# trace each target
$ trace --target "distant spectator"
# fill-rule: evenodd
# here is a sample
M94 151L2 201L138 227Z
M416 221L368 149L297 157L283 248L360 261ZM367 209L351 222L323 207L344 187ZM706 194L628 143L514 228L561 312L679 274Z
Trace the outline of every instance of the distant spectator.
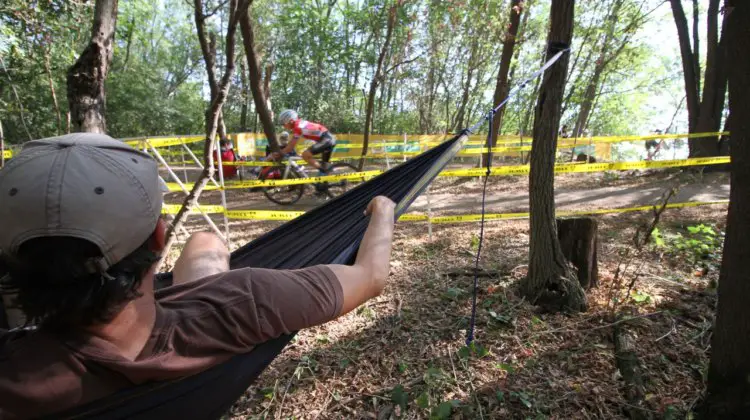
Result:
M563 125L561 129L560 130L559 136L562 138L569 138L570 136L569 129L567 125Z
M649 161L653 159L660 149L665 139L651 139L646 141L645 146L647 153L646 161ZM663 133L661 129L657 129L652 133L656 135L660 135Z
M237 175L238 167L234 165L227 165L226 162L236 162L238 159L233 149L232 142L228 139L222 139L220 142L220 148L222 167L221 167L223 178L228 179L233 178ZM216 152L214 152L214 158L218 167L218 156Z

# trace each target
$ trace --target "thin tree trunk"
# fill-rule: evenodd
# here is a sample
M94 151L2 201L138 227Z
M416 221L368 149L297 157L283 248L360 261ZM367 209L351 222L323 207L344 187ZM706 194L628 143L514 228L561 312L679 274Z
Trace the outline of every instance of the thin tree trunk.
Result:
M135 20L134 15L128 23L128 28L126 44L126 52L125 57L123 61L123 70L127 70L128 66L131 49L133 34L134 36Z
M271 120L275 119L271 101L271 85L272 75L275 67L273 63L268 63L265 67L264 77L263 82L263 90L267 108L270 115Z
M599 81L606 67L622 50L627 41L626 39L615 52L610 52L611 46L611 41L615 35L616 25L618 21L620 9L624 2L623 0L615 0L612 4L612 8L607 17L607 22L606 31L600 49L593 74L589 79L583 96L575 126L572 135L577 138L581 136L589 117L599 86Z
M211 94L211 103L205 114L206 120L206 138L203 156L205 165L202 173L185 199L180 209L167 230L167 239L163 256L167 255L177 236L176 232L180 229L190 212L196 205L203 190L215 172L213 157L221 112L228 95L229 87L235 64L235 45L237 24L240 17L247 14L247 10L252 0L229 0L229 21L227 27L225 41L225 51L226 65L221 79L217 80L215 67L216 57L211 55L215 49L208 43L215 44L213 37L207 39L206 35L204 7L202 0L194 0L194 17L201 50L204 56ZM164 262L163 258L160 265Z
M537 102L534 123L534 135L531 154L530 193L530 235L529 275L521 283L521 292L533 302L549 310L560 310L581 311L586 309L586 298L581 286L569 268L568 263L565 259L557 236L554 193L554 165L562 100L569 58L569 53L565 53L556 64L545 72ZM574 0L552 0L550 18L551 23L548 40L547 60L558 51L554 46L565 48L571 43L573 28Z
M243 38L243 42L248 64L248 79L253 98L257 116L260 120L261 125L268 141L271 151L276 152L280 151L279 143L275 134L275 129L270 111L268 107L268 102L263 91L260 66L255 49L255 42L253 28L249 12L245 12L240 18L240 24Z
M750 87L750 57L747 53L747 47L750 43L750 3L743 0L726 0L726 15L727 56L732 58L732 65L728 67L729 89L729 107L732 118L730 130L733 138L731 150L731 190L723 255L718 288L718 305L711 346L711 357L708 376L705 419L729 419L750 418L750 331L750 274L746 262L750 260L750 161L750 102L747 97Z
M240 68L239 70L240 74L241 92L242 103L240 113L240 131L247 132L248 126L247 117L248 119L248 110L249 108L248 103L250 94L247 79L246 69L245 65L246 59L246 55L244 59L240 59L239 64Z
M711 0L707 12L707 36L706 43L707 53L702 98L699 109L698 119L694 132L718 132L721 125L721 118L726 96L727 77L726 68L726 59L724 51L725 39L719 39L718 22L719 0ZM718 135L705 138L689 139L690 157L704 157L717 156L719 152ZM727 25L723 25L722 32L724 32Z
M691 46L687 20L680 0L670 0L672 10L677 30L682 62L688 113L689 131L694 132L698 117L700 102L699 96L698 81L699 75L695 70L697 66Z
M375 98L378 85L381 81L384 63L386 55L389 49L396 21L397 8L400 3L395 4L397 5L392 6L388 12L388 16L385 40L381 48L378 58L376 70L371 81L367 99L365 115L365 125L363 135L363 142L361 156L358 167L360 171L364 167L365 159L369 146L369 137L372 126L372 122Z
M62 126L62 117L57 97L53 79L50 66L50 55L49 49L45 49L44 64L48 79L49 85L57 120L57 129L56 134L59 135L61 134Z
M106 105L105 82L111 63L113 54L118 0L96 0L91 40L74 65L67 72L67 92L72 121L76 131L99 133L106 133Z
M701 72L700 65L700 48L699 25L700 17L699 0L692 0L693 4L693 11L692 13L693 25L692 29L693 33L693 60L694 72L696 76L696 89L699 93L701 90L701 81L700 76ZM718 1L715 1L715 2L718 7Z
M496 85L493 100L493 107L497 107L504 98L508 95L509 89L509 82L508 78L519 28L521 15L523 11L523 3L519 0L512 0L510 6L508 33L505 34L500 62L500 67L497 76ZM489 143L485 146L489 148L495 147L505 112L505 107L501 107L497 112L493 118ZM489 154L483 155L482 164L485 165L489 158Z

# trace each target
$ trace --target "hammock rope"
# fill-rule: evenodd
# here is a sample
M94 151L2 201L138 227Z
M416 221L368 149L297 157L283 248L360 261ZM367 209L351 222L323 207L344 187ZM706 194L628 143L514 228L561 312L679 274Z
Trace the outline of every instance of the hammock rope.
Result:
M538 70L520 84L513 88L503 100L495 107L489 110L486 115L471 127L464 130L467 135L472 134L485 123L488 123L488 131L486 145L488 149L486 164L486 175L483 181L481 208L481 215L480 228L477 252L475 258L472 298L471 314L465 342L466 346L470 346L474 340L476 321L478 287L479 277L479 267L484 235L485 218L486 208L486 194L488 179L491 174L492 154L492 146L491 141L493 126L493 122L495 115L508 101L525 87L533 80L539 77L559 59L562 55L571 49L567 46L550 44L550 49L558 49L559 51L552 57Z

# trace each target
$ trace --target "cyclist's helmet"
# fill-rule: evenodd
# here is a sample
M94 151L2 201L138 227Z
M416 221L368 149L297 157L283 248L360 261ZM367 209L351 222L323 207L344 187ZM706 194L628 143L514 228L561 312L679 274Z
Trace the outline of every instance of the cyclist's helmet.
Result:
M289 109L285 109L287 110L282 111L279 116L279 124L284 125L291 121L298 119L298 115L296 111Z

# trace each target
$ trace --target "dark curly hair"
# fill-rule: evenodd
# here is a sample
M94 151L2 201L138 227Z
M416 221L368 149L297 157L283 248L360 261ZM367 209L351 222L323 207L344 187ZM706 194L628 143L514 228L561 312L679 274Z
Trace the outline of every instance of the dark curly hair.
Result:
M0 286L6 292L17 295L17 302L27 319L27 323L58 330L65 330L109 322L121 311L124 305L140 296L139 290L143 274L160 258L148 247L148 240L132 253L105 271L95 268L91 261L103 256L97 246L86 240L70 237L42 237L25 241L14 256L0 254L7 275L0 280Z

